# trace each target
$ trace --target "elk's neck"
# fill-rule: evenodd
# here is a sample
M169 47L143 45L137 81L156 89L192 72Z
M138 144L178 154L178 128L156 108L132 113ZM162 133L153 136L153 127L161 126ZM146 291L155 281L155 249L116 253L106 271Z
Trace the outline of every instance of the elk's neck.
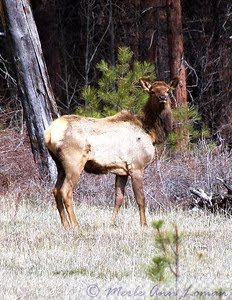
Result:
M167 136L171 133L172 127L171 109L169 105L165 107L164 105L157 107L152 107L151 103L148 102L144 107L140 115L140 119L142 123L144 129L150 136L153 142L153 143L158 144L163 143Z

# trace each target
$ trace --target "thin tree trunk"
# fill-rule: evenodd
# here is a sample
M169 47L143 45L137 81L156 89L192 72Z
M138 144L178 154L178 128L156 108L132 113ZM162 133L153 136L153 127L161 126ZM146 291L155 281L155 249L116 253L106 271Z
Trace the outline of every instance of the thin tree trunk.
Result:
M181 0L167 0L167 18L168 40L169 63L170 73L170 78L179 77L180 83L174 93L176 101L175 106L178 107L183 107L187 106L186 76L184 61L184 55L183 36L182 29L181 6ZM184 151L187 147L189 140L189 134L188 130L185 125L185 124L188 119L187 112L186 110L186 114L182 120L175 120L174 125L174 130L177 134L176 142L175 151L180 152Z
M111 65L114 66L115 66L115 33L114 26L113 11L112 0L110 0L109 3L109 8L110 16L109 16L111 24L110 22L110 44L111 60Z
M18 77L18 84L21 95L23 108L26 119L28 131L30 138L32 150L35 161L39 165L39 170L42 176L48 175L51 180L55 177L55 168L53 163L44 144L43 137L44 130L48 127L52 120L52 116L57 118L58 114L56 103L54 98L49 80L47 71L42 52L39 38L36 26L33 17L30 5L28 0L3 0L5 14L7 18L7 25L12 39L14 59Z
M172 78L179 75L180 80L180 84L177 88L175 92L176 99L179 106L187 105L186 77L185 67L184 62L184 54L183 37L182 28L181 5L181 0L167 0L167 17L168 37L169 53L169 57L170 77Z

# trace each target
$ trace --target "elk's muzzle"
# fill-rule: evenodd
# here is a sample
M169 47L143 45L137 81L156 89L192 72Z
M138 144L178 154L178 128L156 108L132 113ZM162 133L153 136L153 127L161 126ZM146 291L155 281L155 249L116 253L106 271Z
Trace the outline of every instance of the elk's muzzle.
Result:
M167 96L163 95L159 96L159 102L162 103L166 103L167 101Z

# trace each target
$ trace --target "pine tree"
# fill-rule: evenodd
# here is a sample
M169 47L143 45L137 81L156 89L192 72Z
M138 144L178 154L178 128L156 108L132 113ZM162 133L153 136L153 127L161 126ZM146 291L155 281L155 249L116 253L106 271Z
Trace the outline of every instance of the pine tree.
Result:
M154 282L159 281L161 282L165 280L168 272L174 276L175 280L175 298L179 300L178 293L178 289L180 273L180 248L182 240L180 235L176 224L173 224L173 229L166 231L162 230L163 224L164 224L163 220L152 221L152 226L155 230L155 245L158 251L159 251L159 255L153 256L151 264L148 268L148 272L149 276Z
M94 117L103 117L112 115L124 109L136 114L142 107L148 99L148 94L144 93L138 83L140 77L149 77L150 79L154 79L154 66L146 62L141 63L137 61L133 62L133 53L128 47L121 47L118 51L118 59L115 66L111 66L103 60L97 64L97 68L101 73L101 77L97 84L97 88L89 86L90 85L84 87L82 93L82 97L85 102L85 107L78 107L77 114Z
M200 139L205 138L209 138L210 136L209 130L204 126L202 122L201 117L195 106L191 105L187 106L183 106L176 108L172 110L172 114L173 122L175 130L169 135L167 142L171 149L175 151L177 146L181 140L186 140L188 141L187 145L189 149L194 143ZM180 126L181 130L178 130L178 126Z

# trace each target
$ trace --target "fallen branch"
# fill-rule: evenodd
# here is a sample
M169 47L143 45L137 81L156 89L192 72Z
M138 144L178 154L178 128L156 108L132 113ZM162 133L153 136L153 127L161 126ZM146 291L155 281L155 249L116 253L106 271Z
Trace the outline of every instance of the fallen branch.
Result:
M223 211L230 212L231 214L232 208L232 186L227 184L226 181L220 178L215 178L219 181L220 181L227 190L227 193L217 194L207 194L204 190L200 189L190 188L190 192L194 195L193 200L191 204L191 208L195 208L195 207L203 209L206 209L214 213L214 212L219 211Z

